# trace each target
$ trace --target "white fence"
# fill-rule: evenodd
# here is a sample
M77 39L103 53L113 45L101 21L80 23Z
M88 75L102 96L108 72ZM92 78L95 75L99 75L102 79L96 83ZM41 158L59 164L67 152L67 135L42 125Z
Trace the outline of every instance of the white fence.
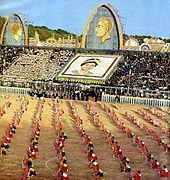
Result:
M23 88L9 87L0 86L0 93L10 93L23 94L28 94L29 88Z
M120 103L136 104L146 105L153 106L159 106L170 107L170 100L166 99L162 99L148 98L133 97L125 96L120 96ZM102 97L102 101L105 102L117 102L118 100L115 95L104 94Z

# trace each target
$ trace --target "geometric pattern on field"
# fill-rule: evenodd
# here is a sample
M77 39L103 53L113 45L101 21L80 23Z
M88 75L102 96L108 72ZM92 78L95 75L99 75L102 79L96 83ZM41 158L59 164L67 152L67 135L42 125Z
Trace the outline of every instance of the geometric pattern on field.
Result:
M0 156L0 180L19 180L23 172L23 169L21 163L24 156L28 148L30 139L30 135L32 131L32 118L38 101L29 96L25 95L25 96L29 101L29 105L27 106L27 110L22 117L21 122L17 127L15 136L10 145L11 146L7 151L7 156ZM41 135L39 140L37 158L33 162L35 169L38 174L31 179L40 180L54 180L57 176L57 165L56 160L57 158L55 150L53 146L57 134L52 119L52 109L50 105L52 101L51 99L45 99L45 102L42 115L42 121L40 121L41 131ZM69 169L68 174L69 178L75 180L93 180L92 172L88 169L88 161L85 152L85 145L82 139L78 134L75 124L75 120L69 115L69 108L65 100L62 100L61 109L64 109L64 115L60 118L63 129L67 134L68 138L65 143L65 151ZM73 101L74 105L78 108L78 114L83 120L85 132L90 135L94 145L94 151L98 157L98 161L104 173L104 180L128 180L130 177L128 173L121 173L119 170L119 159L113 157L113 153L111 147L102 131L99 130L89 119L89 115L86 109L87 101ZM152 169L149 162L145 160L143 155L132 141L131 139L126 137L126 134L122 132L119 128L117 128L105 111L102 110L100 106L100 102L91 102L94 110L98 112L100 120L115 137L118 141L124 154L132 161L132 169L139 169L142 173L142 179L147 180L159 180L160 178L156 170ZM169 142L169 137L158 128L153 125L146 122L139 114L135 113L138 109L141 109L147 106L138 105L120 104L121 108L118 110L113 107L111 103L107 103L108 106L113 108L120 120L124 122L132 130L139 135L140 139L142 139L159 162L164 163L170 168L170 164L169 160L170 158L169 154L161 149L154 140L138 127L132 124L122 115L125 111L129 112L142 121L151 129L155 131L163 138L165 142ZM0 97L0 107L8 100L12 103L11 107L7 109L5 115L0 118L0 138L2 137L8 125L11 121L15 111L19 108L20 102L16 101L18 95L14 94L10 94L10 98L7 100ZM154 119L159 120L159 118L151 114L150 114Z

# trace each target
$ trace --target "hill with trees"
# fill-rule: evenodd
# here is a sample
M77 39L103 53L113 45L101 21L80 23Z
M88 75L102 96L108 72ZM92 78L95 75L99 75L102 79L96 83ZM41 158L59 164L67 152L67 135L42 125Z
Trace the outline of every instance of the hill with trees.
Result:
M64 38L62 37L67 38L68 36L69 35L73 35L73 36L75 39L77 35L73 33L71 33L61 29L54 30L47 28L49 27L43 26L34 26L30 24L28 26L28 33L29 37L34 37L36 31L38 32L40 39L40 41L44 41L49 38L53 36L53 34L55 39ZM128 35L124 34L123 36L124 42L128 39L130 38L128 37L133 37L137 39L139 42L139 44L143 43L143 39L146 38L152 38L150 37L152 36L148 36L142 35L143 36L135 35ZM0 34L1 34L3 26L6 20L4 17L0 16ZM170 39L163 39L159 37L152 37L153 38L158 38L166 42L169 42L170 44ZM79 41L81 41L81 39L82 35L81 34L78 38Z

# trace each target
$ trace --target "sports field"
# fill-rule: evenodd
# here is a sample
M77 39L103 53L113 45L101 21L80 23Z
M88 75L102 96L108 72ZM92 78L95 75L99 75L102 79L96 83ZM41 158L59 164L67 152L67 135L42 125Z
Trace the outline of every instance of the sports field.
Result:
M11 143L6 156L0 156L0 180L19 180L23 174L22 160L28 149L30 142L30 137L32 130L32 121L36 108L38 100L26 95L25 96L21 95L20 99L25 97L29 102L27 109L23 114L20 124L17 124L16 133ZM93 180L94 178L92 172L89 168L89 163L87 159L87 154L85 154L86 146L82 138L77 132L77 129L75 125L75 120L70 113L70 108L65 100L61 100L60 108L65 111L64 112L60 119L64 132L67 133L68 138L65 142L65 149L67 161L69 169L68 173L69 179L76 180ZM37 175L30 179L41 180L52 180L57 178L57 158L54 143L57 136L53 118L52 117L52 109L51 107L52 99L45 99L45 103L43 108L42 119L40 122L41 130L38 147L37 158L33 162ZM77 108L78 115L82 118L85 130L90 136L94 145L94 151L98 157L98 161L104 174L103 180L126 180L130 179L130 174L122 172L120 172L119 163L119 159L113 156L113 151L105 135L90 119L89 113L86 109L87 101L73 101L73 103ZM138 105L121 104L117 105L110 103L105 104L114 110L120 121L125 123L127 127L128 127L144 141L149 150L160 163L165 165L170 169L170 153L165 151L151 136L147 135L144 131L134 124L133 124L123 115L126 111L135 117L141 122L145 123L148 128L156 132L165 142L169 144L169 135L163 131L160 127L154 125L146 121L137 111L139 109L143 110L152 117L155 121L160 122L166 126L169 126L168 122L161 119L157 116L153 115L146 106ZM118 141L120 145L124 155L130 159L132 168L141 171L143 180L150 180L169 179L167 178L160 178L157 170L152 168L149 161L145 159L144 155L132 140L132 138L128 138L126 134L119 127L114 124L112 119L108 115L108 113L101 108L100 103L102 102L94 102L90 101L92 107L94 111L98 112L100 120L105 126L115 137ZM0 140L4 134L9 124L12 120L15 111L19 108L21 103L19 99L19 95L13 94L9 94L9 98L7 99L0 96L0 107L4 105L7 101L11 102L11 106L7 108L5 114L0 119ZM159 111L168 116L168 109L155 108Z

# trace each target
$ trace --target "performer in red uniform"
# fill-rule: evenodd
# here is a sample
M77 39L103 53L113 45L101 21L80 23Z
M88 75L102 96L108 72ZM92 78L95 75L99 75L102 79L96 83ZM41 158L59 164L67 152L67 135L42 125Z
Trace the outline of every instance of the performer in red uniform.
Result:
M131 175L132 179L133 180L141 180L141 172L139 171L135 171L137 170L133 171Z
M160 167L160 176L163 177L168 177L169 173L168 175L168 170L166 166L164 164L163 167Z
M160 164L157 160L153 159L152 162L152 169L159 169L160 168Z

